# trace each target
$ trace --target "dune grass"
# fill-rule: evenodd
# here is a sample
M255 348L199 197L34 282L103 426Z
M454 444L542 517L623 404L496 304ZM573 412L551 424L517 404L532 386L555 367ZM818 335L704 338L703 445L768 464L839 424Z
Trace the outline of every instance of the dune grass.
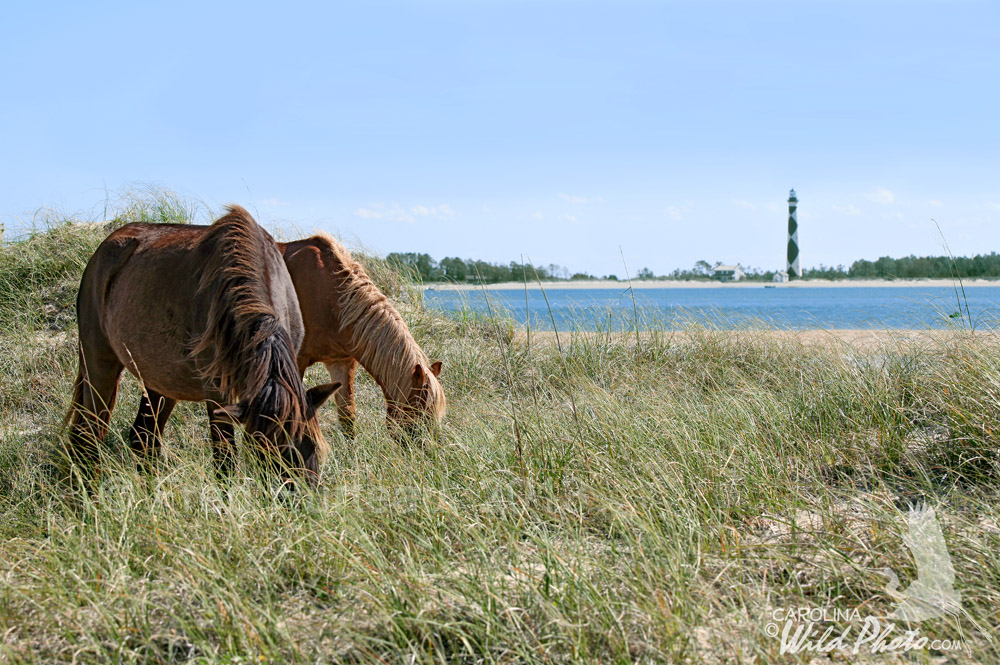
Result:
M105 472L92 497L79 497L60 481L61 424L75 370L74 282L107 227L58 224L1 251L0 281L0 661L17 663L648 662L824 662L825 654L779 654L780 641L765 632L776 608L827 608L886 616L893 608L881 568L893 568L905 586L918 572L903 539L907 507L923 501L937 509L966 611L990 633L1000 625L1000 352L991 334L954 333L913 340L887 333L877 347L857 349L835 343L809 344L767 331L599 334L527 337L501 315L445 317L413 305L403 309L413 331L433 359L442 359L450 412L438 440L402 447L387 432L378 388L361 372L357 441L342 440L330 408L321 419L333 449L317 490L293 501L274 498L272 483L243 470L227 488L214 480L201 405L181 405L171 419L161 466L152 478L137 474L123 442L139 398L136 381L125 378L105 452ZM1000 649L963 617L945 617L918 624L924 637L963 641L967 651L914 650L906 654L852 654L851 662L999 662ZM306 384L323 380L314 367Z

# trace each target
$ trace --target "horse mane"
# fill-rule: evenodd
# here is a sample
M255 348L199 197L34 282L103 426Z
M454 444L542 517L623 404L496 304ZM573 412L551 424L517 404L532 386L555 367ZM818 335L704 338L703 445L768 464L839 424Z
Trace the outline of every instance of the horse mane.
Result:
M196 339L191 354L203 360L201 375L214 382L231 405L244 400L249 403L252 430L271 433L282 427L295 439L299 439L307 426L305 412L306 394L298 373L292 341L289 333L277 317L268 292L267 265L281 259L279 253L266 251L276 243L243 207L232 205L227 207L228 214L217 220L208 230L199 247L208 253L198 287L198 301L208 310L205 329Z
M364 269L344 246L328 234L320 233L310 238L320 246L327 265L332 266L334 275L339 279L339 304L341 329L349 329L351 333L351 344L355 348L368 350L366 368L373 376L394 377L398 382L409 381L416 362L429 367L429 360L412 335L402 317L383 292L377 287Z

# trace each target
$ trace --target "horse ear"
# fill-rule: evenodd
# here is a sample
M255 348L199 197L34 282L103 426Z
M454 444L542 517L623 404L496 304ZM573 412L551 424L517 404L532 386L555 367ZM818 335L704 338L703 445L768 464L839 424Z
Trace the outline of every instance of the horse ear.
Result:
M439 377L442 369L442 361L437 361L432 364L430 369L432 373L435 377Z
M217 420L225 421L229 421L236 425L240 425L245 412L245 408L242 402L215 409L212 413L212 417Z
M416 363L412 376L413 388L419 388L423 387L426 381L426 374L423 367L420 363Z
M308 417L312 417L316 412L342 385L340 382L322 384L309 389L306 394L307 410Z

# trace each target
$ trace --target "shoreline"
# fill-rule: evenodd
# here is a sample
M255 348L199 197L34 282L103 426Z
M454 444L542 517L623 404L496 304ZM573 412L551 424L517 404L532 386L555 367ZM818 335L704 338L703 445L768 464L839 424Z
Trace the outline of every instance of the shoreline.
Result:
M940 279L872 280L811 280L780 283L756 282L713 282L670 280L633 280L630 285L634 289L709 289L715 288L737 289L773 287L778 288L871 288L878 287L901 288L927 287L936 288L941 287L970 288L992 286L1000 286L1000 280L973 279L963 281L961 287L956 280ZM485 289L491 291L520 290L580 290L584 289L603 290L627 290L630 286L629 281L591 280L580 280L537 283L505 282L485 285L449 283L430 283L422 285L423 290L450 291L471 291Z
M752 339L860 351L874 351L882 349L897 349L903 346L915 345L930 348L960 340L974 340L980 343L995 345L998 341L994 331L988 330L895 329L855 329L837 328L797 330L739 329L694 333L684 330L657 332L658 336L665 336L679 343L691 343L700 333L718 336L729 340ZM574 339L585 339L594 340L600 338L619 340L636 339L635 332L614 332L609 335L604 332L577 331L570 333L560 332L563 344L572 343ZM556 344L556 334L548 330L533 331L529 334L532 343ZM515 332L515 338L525 344L528 339L528 333L522 329ZM648 339L652 333L640 330L638 339Z

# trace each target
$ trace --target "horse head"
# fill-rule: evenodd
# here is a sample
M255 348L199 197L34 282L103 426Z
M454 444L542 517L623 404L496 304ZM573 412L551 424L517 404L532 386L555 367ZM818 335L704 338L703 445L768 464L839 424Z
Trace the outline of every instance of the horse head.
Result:
M426 367L419 361L414 367L405 390L404 400L400 402L389 402L387 406L387 416L392 425L410 435L414 435L421 429L436 428L443 419L446 411L446 398L439 379L442 368L441 360Z
M318 423L317 411L340 387L341 383L329 383L316 386L306 391L303 404L295 404L294 393L285 386L270 384L252 398L213 411L214 418L228 420L243 428L250 439L257 444L257 450L264 460L275 459L272 453L278 453L283 467L282 472L286 477L294 473L304 475L311 482L315 482L320 464L328 448Z

